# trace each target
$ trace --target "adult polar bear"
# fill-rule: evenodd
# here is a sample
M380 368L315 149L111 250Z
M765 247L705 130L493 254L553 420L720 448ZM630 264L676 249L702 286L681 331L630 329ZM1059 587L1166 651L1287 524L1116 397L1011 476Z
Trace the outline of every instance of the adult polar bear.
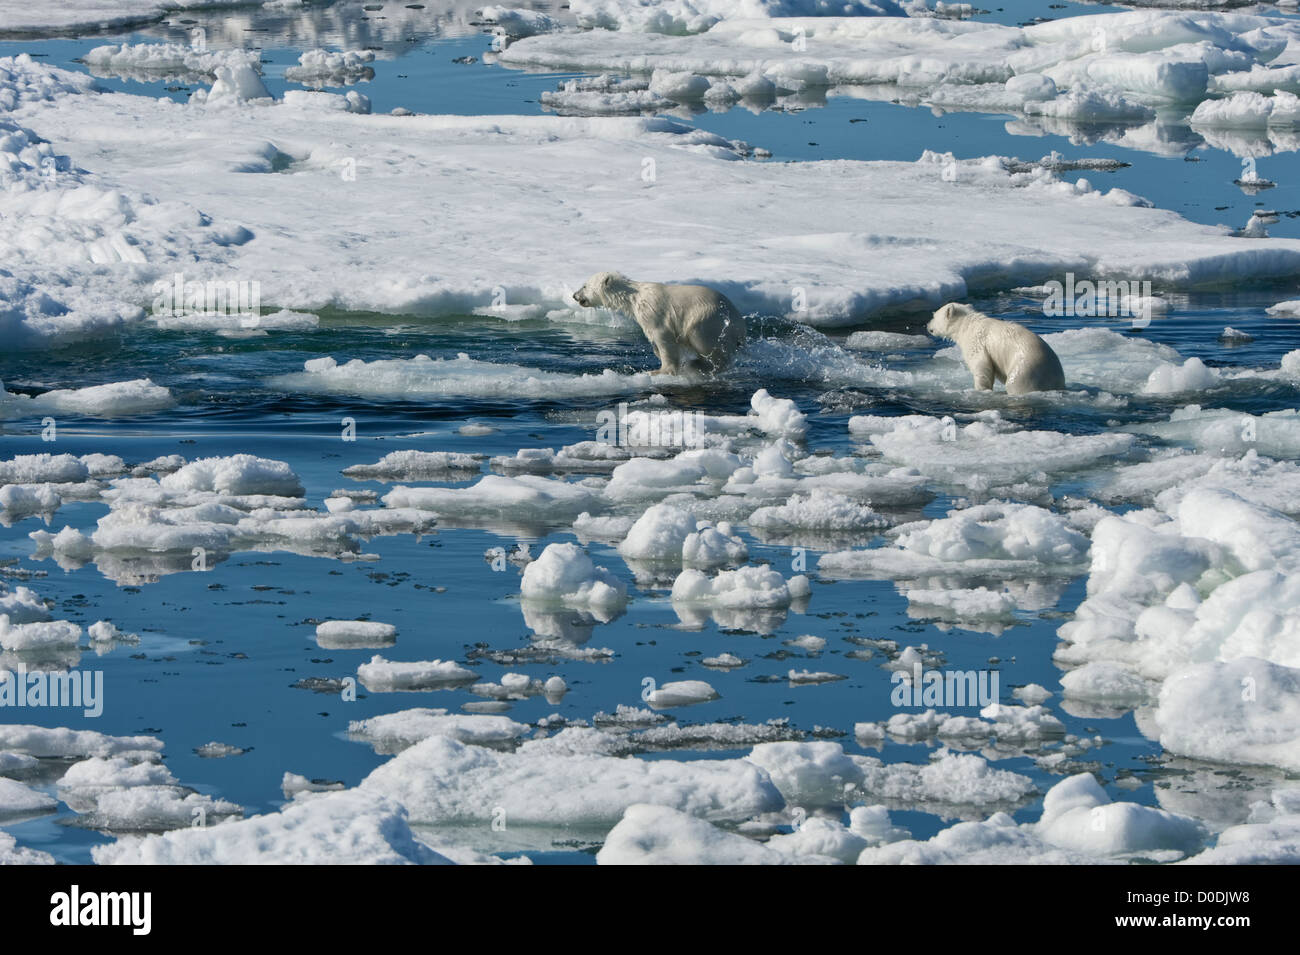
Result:
M1065 378L1059 358L1043 339L1024 326L990 317L965 304L949 303L935 312L927 327L929 334L954 341L958 345L978 390L990 390L997 381L1005 381L1007 393L1015 395L1038 391L1065 390Z
M650 374L677 374L684 370L717 371L726 365L746 337L746 321L733 304L719 292L704 286L635 282L616 272L602 272L594 275L572 296L583 307L605 307L628 313L644 332L662 366Z

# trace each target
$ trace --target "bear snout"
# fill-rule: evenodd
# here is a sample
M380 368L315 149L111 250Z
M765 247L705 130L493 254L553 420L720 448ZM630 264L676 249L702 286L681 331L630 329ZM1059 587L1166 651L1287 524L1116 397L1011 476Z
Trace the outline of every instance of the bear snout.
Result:
M578 292L573 293L572 297L577 304L584 307L589 307L589 300L583 295L583 290L579 290Z

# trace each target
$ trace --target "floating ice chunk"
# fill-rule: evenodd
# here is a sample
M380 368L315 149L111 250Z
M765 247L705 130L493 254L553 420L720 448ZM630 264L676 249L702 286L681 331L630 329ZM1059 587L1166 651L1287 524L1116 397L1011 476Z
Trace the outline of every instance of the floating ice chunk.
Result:
M506 742L519 739L531 732L530 727L502 716L449 714L446 709L413 708L366 719L350 721L348 731L350 736L372 743L378 751L388 753L400 750L433 736L443 736L467 743L480 745Z
M861 785L864 777L862 768L846 754L839 743L819 741L815 742L774 742L755 746L746 760L764 769L789 805L815 806L840 804L847 800L852 789Z
M0 751L0 776L6 776L25 773L38 768L40 762L34 757L22 754Z
M811 634L806 634L784 641L787 646L791 646L811 652L819 652L825 649L827 642L825 639Z
M55 809L58 803L54 798L44 793L34 790L22 783L8 778L0 777L0 819L5 819L20 815L37 814Z
M793 400L772 397L766 389L760 389L751 398L752 415L757 418L756 425L758 429L771 436L801 439L806 435L808 424L806 415L800 411Z
M770 532L797 529L824 531L861 531L879 529L888 525L888 519L867 505L858 503L844 494L825 488L814 488L806 495L793 494L785 504L760 507L749 515L747 522L750 526Z
M0 830L0 865L54 865L56 860L50 854L37 850L17 846L15 838L8 831Z
M1253 91L1242 91L1234 92L1222 99L1202 101L1196 108L1188 121L1194 126L1241 128L1288 127L1300 126L1300 98L1291 92L1279 90L1269 96Z
M613 500L635 500L660 497L679 492L715 492L743 464L736 454L717 449L707 448L687 450L668 460L658 460L646 457L636 457L620 465L615 469L605 490L606 495Z
M1007 618L1016 608L1016 602L1011 594L981 587L973 589L935 590L903 590L903 596L909 601L909 612L914 608L935 608L950 614L957 619Z
M1300 459L1300 412L1292 409L1255 415L1223 408L1206 408L1193 404L1177 409L1166 422L1149 422L1127 425L1125 429L1190 446L1196 449L1217 454L1241 454L1253 450L1273 458Z
M1171 511L1182 497L1196 488L1217 488L1230 491L1247 500L1292 515L1300 514L1300 467L1291 462L1267 460L1252 448L1239 458L1221 457L1215 454L1192 454L1179 448L1157 453L1150 461L1115 469L1095 484L1096 492L1106 500L1150 503L1154 500L1163 511Z
M139 635L132 633L125 633L110 621L100 620L90 625L87 629L87 637L92 645L139 644Z
M687 680L666 683L652 690L644 698L649 706L658 709L692 705L711 701L719 698L717 691L705 681Z
M437 660L416 662L403 662L389 661L376 654L370 662L360 665L357 670L358 678L366 688L374 692L413 691L444 689L464 685L478 678L476 674L452 661Z
M698 522L687 510L668 504L658 504L650 507L634 522L618 549L621 556L633 560L680 561L684 541L697 530Z
M303 487L297 476L285 462L263 458L248 454L237 454L232 456L198 459L159 479L159 485L167 491L208 491L229 495L249 495L260 494L298 497L303 494Z
M0 614L0 648L12 651L29 651L48 650L77 647L82 635L82 627L68 621L54 620L15 624L11 624L8 614Z
M1067 699L1081 700L1133 707L1140 705L1151 699L1156 689L1149 681L1143 679L1125 667L1104 661L1094 661L1067 673L1060 680Z
M1017 706L994 703L980 711L981 716L993 720L991 735L1000 742L1019 743L1037 742L1066 735L1065 725L1042 705ZM958 736L963 735L957 726L946 724L939 729L939 736L953 735Z
M176 787L177 780L166 766L156 761L157 755L151 752L107 757L92 757L73 764L58 782L58 790L61 799L77 812L85 812L93 809L99 797L104 793L130 787L146 786L155 787Z
M207 827L194 827L93 847L92 854L96 864L204 864L235 865L262 864L450 864L448 860L418 841L411 832L404 811L390 802L356 790L322 794L289 803L281 811Z
M21 724L0 724L0 750L44 758L103 757L148 751L159 752L163 749L163 741L151 736L111 736L88 730L75 730L67 728L51 728Z
M869 845L876 846L910 838L910 833L905 829L893 825L886 807L878 805L872 806L855 806L850 812L850 831L866 840Z
M1231 554L1245 571L1276 569L1287 573L1300 571L1300 524L1270 508L1247 501L1231 491L1212 488L1197 488L1182 496L1177 502L1175 515L1186 536L1196 536L1215 542Z
M201 758L208 759L219 759L242 755L248 751L247 749L218 741L211 741L195 748L194 752Z
M314 793L345 790L345 785L341 782L335 782L309 779L303 775L286 772L282 778L281 789L286 799L292 799L303 793Z
M786 607L794 600L809 595L808 582L805 576L799 575L787 581L780 573L768 567L747 566L730 571L723 571L711 579L699 570L687 569L674 580L671 596L673 603L727 609L766 609Z
M746 665L748 661L728 652L725 652L716 656L706 657L701 660L701 665L717 669L730 669L740 667Z
M223 337L234 338L260 336L269 332L310 331L318 327L319 319L316 315L299 311L281 310L270 314L251 313L217 312L174 314L151 314L150 319L158 328L170 331L211 331Z
M441 517L469 520L488 518L537 519L549 521L571 520L579 514L593 509L598 499L595 491L583 485L529 475L513 477L486 475L475 484L464 488L396 487L381 499L387 508L413 508L435 512Z
M93 807L85 809L75 823L81 826L115 832L159 832L186 828L198 825L215 825L223 821L243 815L243 809L235 803L171 786L142 785L99 793L95 798Z
M997 812L983 822L963 822L942 830L931 839L923 841L905 840L864 850L858 860L858 865L932 865L955 864L986 865L1071 864L1095 864L1101 860L1089 855L1045 844L1029 828L1021 827L1005 812Z
M855 757L862 772L861 790L871 798L882 800L888 804L914 806L919 804L936 803L958 806L982 806L1019 802L1035 791L1033 783L1028 777L1010 771L993 769L985 759L972 754L944 753L924 766L903 763L885 764L870 757Z
M18 455L8 461L0 461L0 484L76 483L86 481L90 476L89 468L81 459L69 454L52 455L48 454Z
M1091 467L1127 453L1135 444L1128 434L1075 435L1049 431L1009 431L997 416L958 427L951 419L907 417L890 431L871 433L870 441L888 461L917 468L937 480L978 490L985 490L1032 479L1038 480ZM851 430L866 434L867 422L856 418L850 423Z
M626 585L614 575L604 568L595 566L581 546L570 543L551 543L539 557L527 565L522 576L521 595L525 601L560 604L567 606L600 608L607 611L621 608L627 602Z
M790 669L787 674L787 679L792 686L813 685L844 680L846 676L825 671L817 671Z
M410 359L384 359L366 362L356 358L342 365L329 356L304 362L304 372L281 375L271 381L272 385L289 390L317 393L374 396L460 395L469 397L536 398L551 400L559 396L599 396L623 393L650 387L653 381L648 374L622 375L609 370L596 374L573 375L510 364L479 361L463 353L452 359L433 359L426 355L417 355Z
M490 459L490 466L495 470L511 473L593 472L600 473L612 471L618 464L629 459L632 455L628 449L603 441L585 441L562 448L557 452L552 449L520 449L512 456L497 456Z
M598 540L604 542L623 542L636 522L632 517L595 515L584 511L573 522L573 530L582 540Z
M994 503L950 511L945 518L908 524L896 528L896 542L892 547L837 552L821 556L818 567L825 573L849 576L913 576L938 573L983 574L1007 573L1026 576L1075 573L1088 555L1089 540L1071 527L1059 514L1032 505L1009 503Z
M649 91L666 99L681 103L697 102L703 99L710 86L710 82L707 77L689 72L673 72L656 69L650 79Z
M929 348L933 341L928 335L916 335L879 331L861 331L850 334L844 343L846 348L868 351L889 352Z
M616 823L630 805L647 802L676 809L711 821L740 821L781 808L782 798L766 774L745 760L649 760L557 751L556 747L525 743L514 753L503 753L435 736L413 746L372 772L361 784L360 791L388 796L406 807L413 819L439 824L486 824L496 806L503 810L509 826L608 827Z
M774 835L767 841L767 847L798 860L819 861L831 859L847 865L855 863L862 850L872 843L862 835L834 820L818 817L805 819L792 833Z
M394 625L375 621L345 620L331 620L317 624L315 633L318 646L328 649L365 648L379 648L391 646L396 642L397 629Z
M1163 683L1155 716L1162 746L1169 752L1200 759L1233 764L1278 766L1293 772L1300 768L1300 670L1269 663L1249 656L1230 661L1196 664L1176 671Z
M1159 861L1170 861L1198 851L1204 845L1207 834L1203 824L1192 818L1137 804L1112 802L1091 773L1081 773L1057 783L1044 797L1042 816L1035 829L1038 836L1046 843L1081 852L1103 856L1122 857L1144 856Z
M1256 804L1246 824L1231 826L1220 833L1213 847L1185 861L1186 864L1297 864L1300 860L1300 815L1295 802L1295 789L1274 791L1270 804Z
M635 804L627 807L621 820L611 829L596 856L597 864L604 865L784 865L803 861L790 852L776 851L742 835L725 831L698 817L661 805Z
M375 59L374 51L367 50L329 51L317 48L300 53L298 65L286 68L284 77L287 81L313 85L339 86L354 83L374 75L370 65Z
M618 549L621 556L630 561L655 564L678 563L698 567L714 567L742 561L748 557L747 545L731 531L730 524L723 522L715 526L706 521L698 521L685 509L666 503L651 506L633 524Z
M235 106L252 101L270 101L271 96L258 72L248 63L236 63L229 65L219 65L212 71L216 79L209 91L200 91L191 97L190 102L209 106L216 105L223 107Z
M209 50L178 43L152 43L99 45L83 55L82 59L94 75L121 75L132 77L137 74L199 74L214 75L219 66L247 65L260 70L260 51L238 49L226 50Z
M1044 687L1035 683L1030 683L1012 690L1012 696L1030 706L1041 705L1054 695Z
M50 390L31 398L4 393L0 388L0 417L14 417L32 414L60 413L100 417L115 417L149 413L172 408L177 403L168 389L154 384L150 379L137 379L79 388Z
M42 600L36 592L25 586L18 586L10 593L0 594L0 614L12 624L22 624L47 621L51 620L51 615Z
M847 16L904 16L903 9L891 0L845 0L838 2L823 0L577 0L572 9L582 27L647 33L690 34L706 32L719 21L737 19L766 20L770 18Z
M1187 359L1182 366L1166 365L1152 371L1143 390L1146 394L1169 394L1183 392L1207 390L1220 382L1220 376L1216 370L1206 366L1201 359L1194 357Z

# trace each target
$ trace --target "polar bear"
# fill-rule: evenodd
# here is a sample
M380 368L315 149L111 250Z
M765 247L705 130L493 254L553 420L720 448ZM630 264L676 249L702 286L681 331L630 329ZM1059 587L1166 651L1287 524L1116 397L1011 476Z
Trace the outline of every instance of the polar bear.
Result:
M1065 390L1065 377L1059 358L1043 339L1022 325L990 317L965 304L949 303L935 312L926 329L931 335L951 340L957 344L979 390L990 390L998 380L1005 382L1007 394L1023 394L1036 391Z
M746 322L736 307L721 293L704 286L635 282L616 272L601 272L591 277L572 297L583 307L604 307L619 310L633 317L648 339L662 366L650 374L675 374L688 369L713 372L725 367L745 338Z

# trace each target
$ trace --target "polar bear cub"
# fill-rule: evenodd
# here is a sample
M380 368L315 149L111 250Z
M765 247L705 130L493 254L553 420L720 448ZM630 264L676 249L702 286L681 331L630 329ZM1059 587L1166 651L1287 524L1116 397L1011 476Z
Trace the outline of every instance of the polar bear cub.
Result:
M724 367L745 339L746 323L736 307L722 294L708 287L633 281L616 272L601 272L591 277L572 297L580 306L612 308L631 315L645 334L662 366L651 374L676 374L685 370L716 371Z
M990 317L965 304L949 303L935 312L926 328L931 335L951 340L958 345L978 390L989 390L999 381L1005 382L1007 393L1016 395L1037 391L1065 390L1065 376L1058 356L1042 338L1022 325Z

